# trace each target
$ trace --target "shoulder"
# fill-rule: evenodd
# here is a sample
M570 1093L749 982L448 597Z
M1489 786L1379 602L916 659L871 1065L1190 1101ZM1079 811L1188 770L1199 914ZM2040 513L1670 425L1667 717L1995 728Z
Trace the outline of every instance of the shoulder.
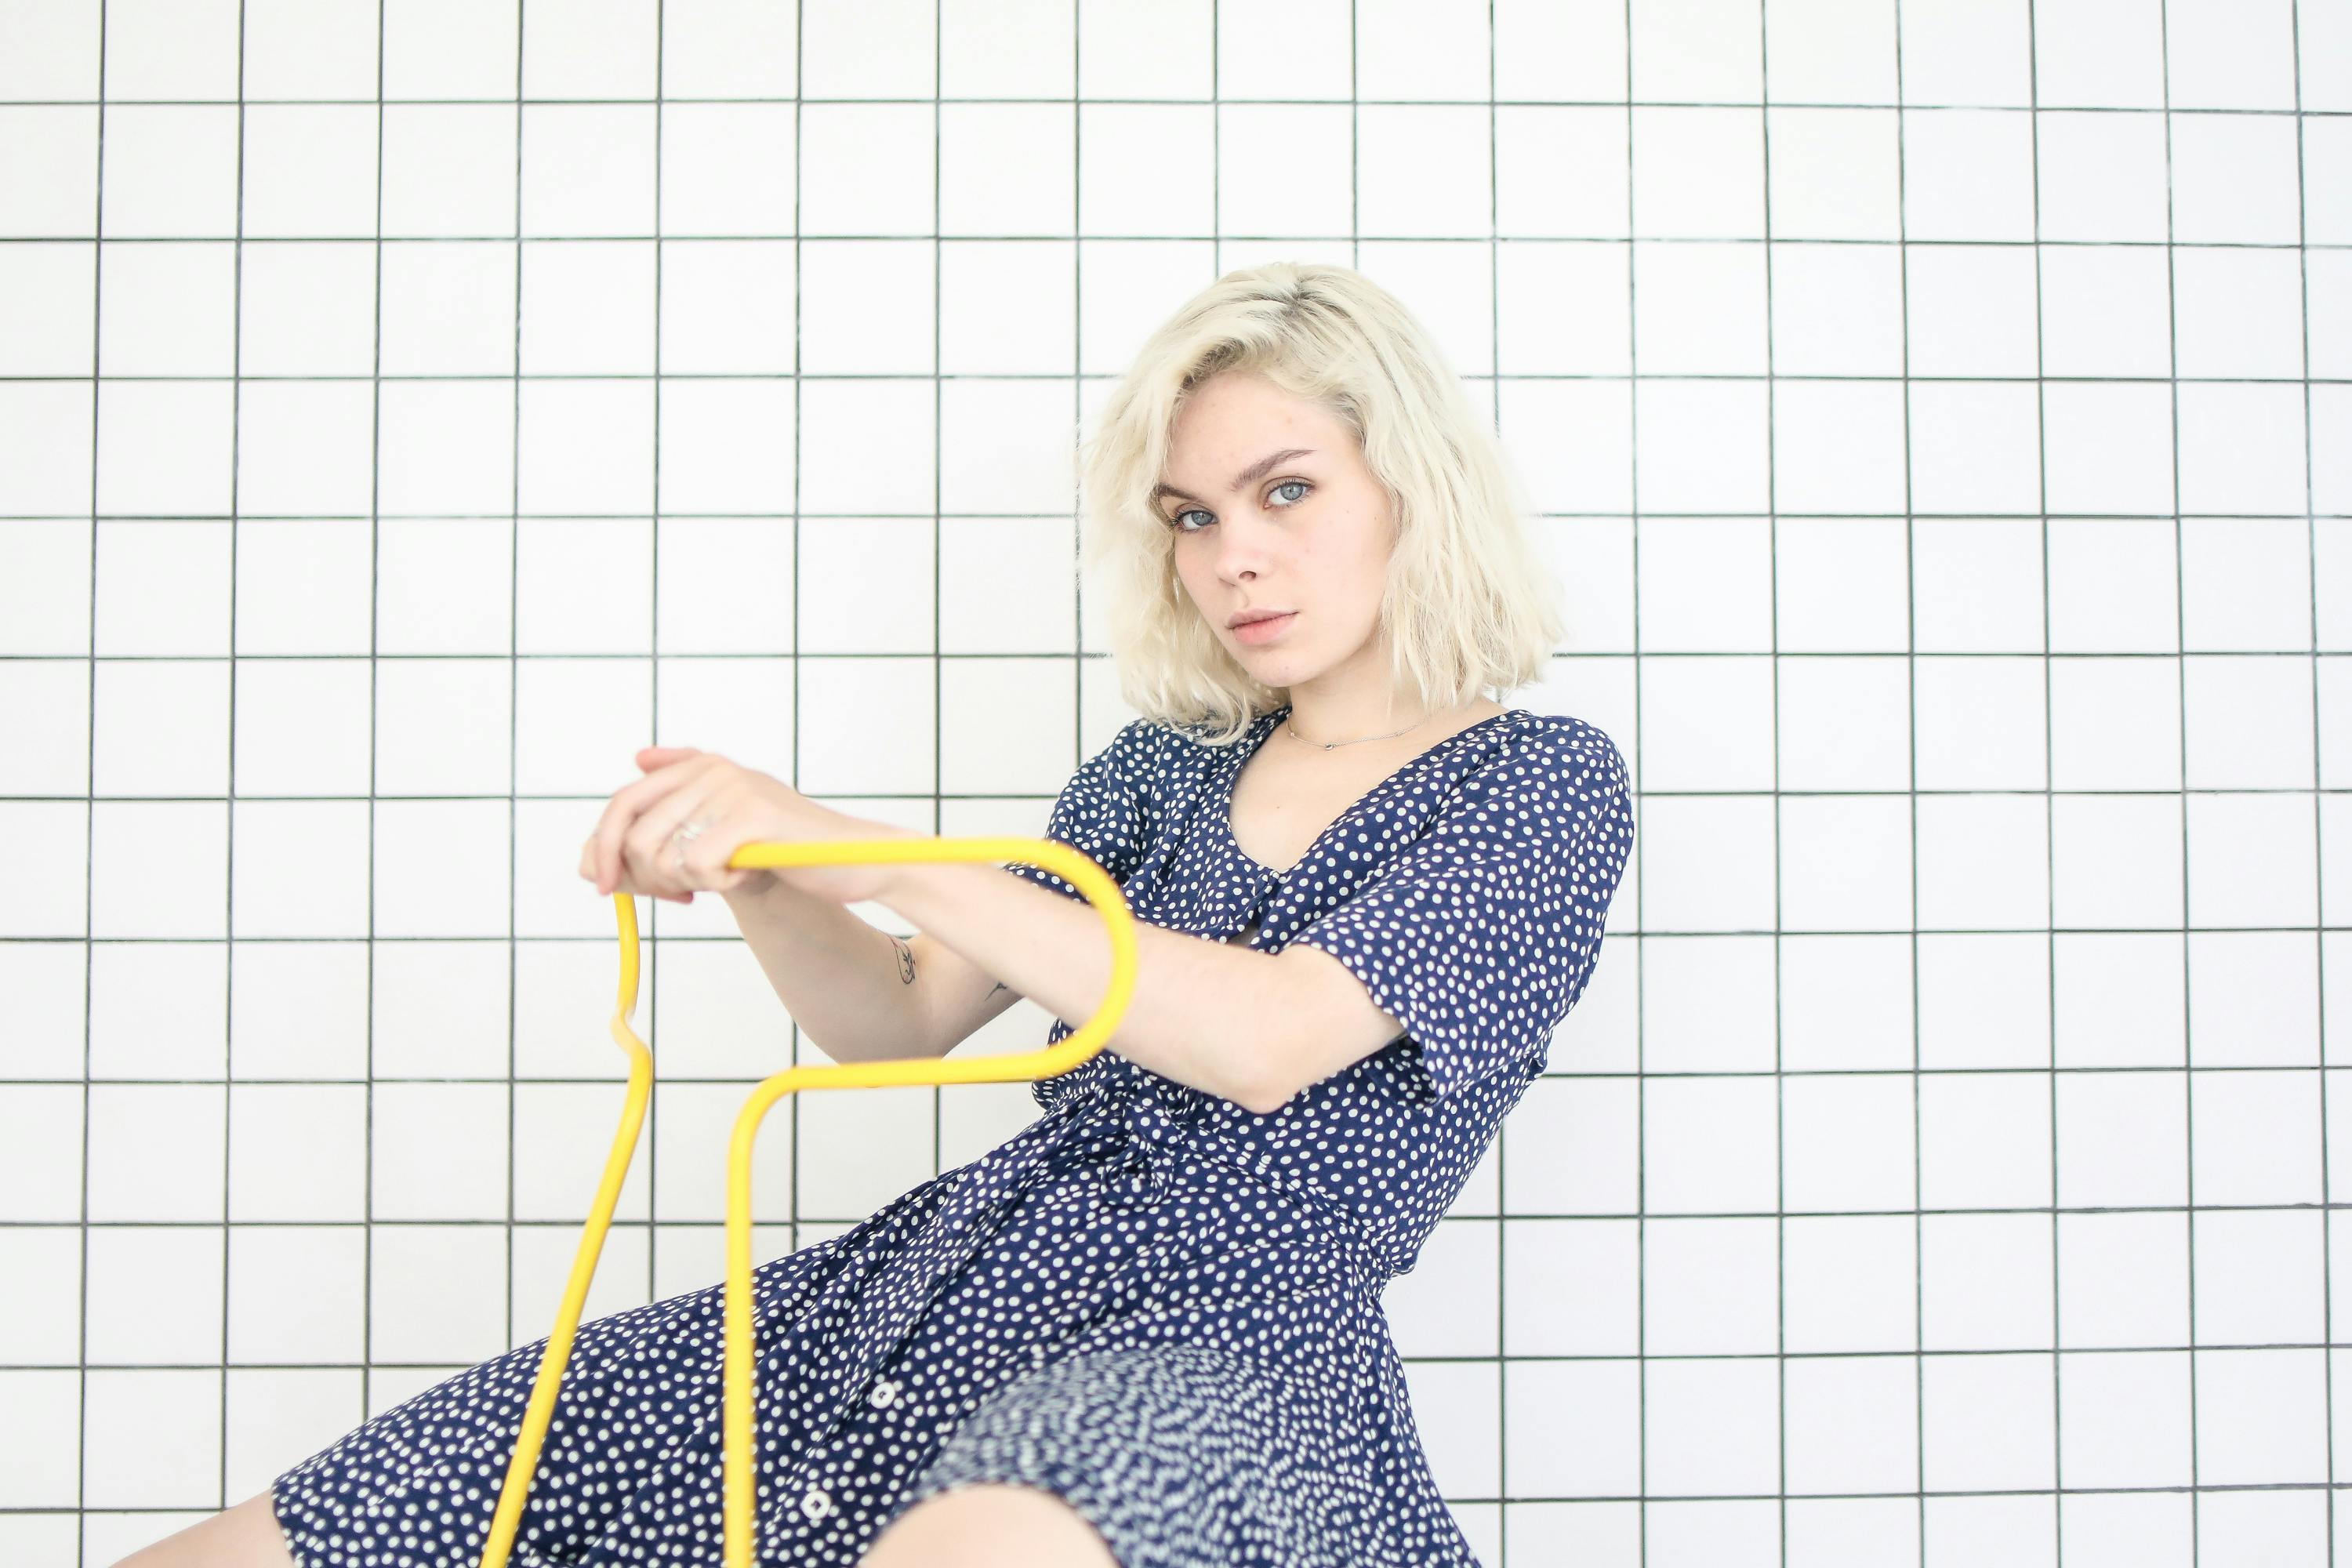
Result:
M1128 782L1145 788L1154 784L1169 769L1175 748L1182 742L1180 733L1164 724L1147 718L1136 718L1117 731L1104 749L1104 759Z
M1112 761L1128 778L1140 785L1166 785L1202 774L1229 748L1209 739L1213 731L1208 726L1178 724L1149 718L1136 718L1116 733L1107 749Z
M1572 715L1531 713L1516 710L1499 729L1506 732L1458 782L1455 807L1504 830L1527 832L1540 836L1631 832L1631 778L1622 753L1610 735L1599 726Z
M1571 794L1622 791L1630 778L1622 754L1610 735L1595 723L1571 715L1534 713L1515 710L1507 722L1507 737L1480 771L1526 782L1549 782Z

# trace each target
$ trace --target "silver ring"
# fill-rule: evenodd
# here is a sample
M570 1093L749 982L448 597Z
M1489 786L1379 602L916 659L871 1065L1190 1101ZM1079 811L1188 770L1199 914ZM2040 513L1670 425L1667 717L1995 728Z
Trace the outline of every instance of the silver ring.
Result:
M679 846L674 858L674 867L682 875L686 868L686 857L684 846L708 830L709 824L688 821L673 831L671 840Z

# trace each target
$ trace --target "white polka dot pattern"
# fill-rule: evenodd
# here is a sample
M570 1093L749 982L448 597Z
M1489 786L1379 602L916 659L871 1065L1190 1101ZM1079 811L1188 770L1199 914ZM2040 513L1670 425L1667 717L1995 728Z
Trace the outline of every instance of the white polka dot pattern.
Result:
M1104 1352L1071 1357L1003 1387L960 1425L906 1504L976 1482L1043 1485L1077 1508L1099 1531L1125 1568L1206 1563L1280 1564L1285 1568L1351 1568L1349 1560L1331 1555L1329 1542L1347 1538L1336 1522L1345 1509L1378 1507L1361 1486L1303 1473L1295 1458L1322 1447L1318 1434L1300 1428L1262 1367L1219 1348L1190 1346Z
M1058 1494L1100 1530L1124 1568L1477 1568L1424 1456L1379 1292L1417 1256L1546 1057L1551 1031L1584 989L1633 838L1625 766L1606 734L1581 721L1512 709L1441 740L1366 794L1286 871L1258 866L1232 839L1228 803L1237 772L1287 710L1264 715L1231 747L1139 721L1083 765L1056 801L1047 833L1085 851L1118 879L1139 920L1265 952L1306 940L1343 962L1407 1032L1265 1115L1145 1070L1110 1048L1032 1089L1045 1113L986 1155L913 1186L849 1231L754 1269L759 1561L848 1566L914 1500L978 1480L1022 1483ZM517 1564L715 1563L720 1537L722 1289L716 1286L582 1324L511 1559ZM278 1517L300 1568L394 1568L478 1560L545 1341L467 1370L365 1424L273 1483ZM1076 889L1033 866L1009 869L1076 898Z
M1402 846L1374 838L1362 852L1377 868L1345 901L1290 938L1338 958L1419 1047L1415 1060L1433 1094L1450 1093L1514 1058L1547 1058L1550 1040L1595 965L1606 902L1620 879L1632 838L1630 792L1623 760L1603 735L1592 731L1506 752L1466 773L1436 818Z

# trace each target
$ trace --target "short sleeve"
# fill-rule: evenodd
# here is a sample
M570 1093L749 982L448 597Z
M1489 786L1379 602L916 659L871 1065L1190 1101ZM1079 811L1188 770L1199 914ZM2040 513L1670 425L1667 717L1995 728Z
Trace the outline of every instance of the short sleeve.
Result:
M1145 850L1147 812L1143 791L1149 764L1149 720L1136 720L1118 733L1106 746L1084 762L1060 792L1043 836L1078 849L1122 885L1139 863ZM1009 872L1076 900L1084 899L1078 889L1062 878L1031 863L1013 861L1004 866Z
M1544 1062L1555 1030L1577 1001L1598 959L1607 909L1631 852L1633 830L1627 769L1614 743L1596 727L1578 721L1570 731L1549 730L1472 771L1431 826L1346 900L1291 939L1337 957L1417 1046L1417 1078L1429 1098L1446 1095L1509 1062Z

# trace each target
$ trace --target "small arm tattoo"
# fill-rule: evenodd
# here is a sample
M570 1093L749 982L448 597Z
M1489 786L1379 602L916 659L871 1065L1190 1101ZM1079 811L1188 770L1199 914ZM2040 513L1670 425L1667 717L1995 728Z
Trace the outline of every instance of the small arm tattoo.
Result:
M899 972L902 984L913 984L915 977L914 957L909 946L904 940L892 935L890 940L898 954ZM995 994L1009 989L1003 983L998 982L988 994L992 998Z

